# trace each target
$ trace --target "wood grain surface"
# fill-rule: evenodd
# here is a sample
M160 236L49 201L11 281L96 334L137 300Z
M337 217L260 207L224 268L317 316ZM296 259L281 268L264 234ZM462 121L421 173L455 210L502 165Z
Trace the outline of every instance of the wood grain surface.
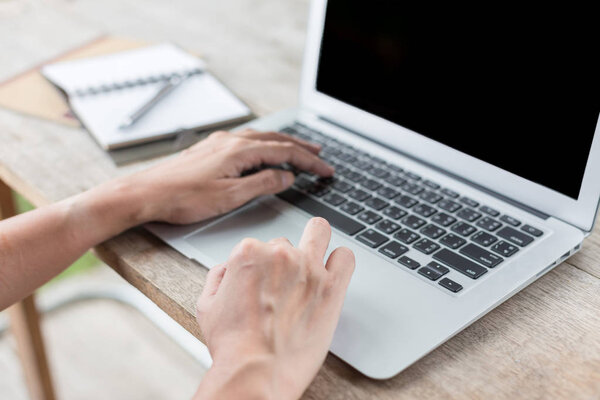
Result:
M600 238L597 228L580 252L394 378L386 381L375 381L364 377L331 354L304 397L308 399L411 399L418 398L581 399L600 398ZM108 0L100 2L90 0L30 2L15 0L4 0L9 3L22 3L22 7L0 8L0 80L103 34L124 35L149 42L171 40L185 48L203 54L212 71L260 115L294 105L296 100L308 7L308 0L250 0L196 1L188 0L160 1ZM117 168L83 130L66 127L0 110L0 178L38 205L44 205L78 193L113 177L145 167L156 160ZM141 229L134 229L104 243L96 249L98 255L187 329L199 337L194 318L195 299L203 287L206 270L168 247Z

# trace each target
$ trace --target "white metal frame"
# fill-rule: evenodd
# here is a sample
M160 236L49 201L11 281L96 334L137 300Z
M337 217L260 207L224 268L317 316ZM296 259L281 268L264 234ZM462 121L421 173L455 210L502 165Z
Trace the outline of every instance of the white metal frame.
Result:
M310 13L307 42L305 52L302 81L300 91L300 106L318 114L390 147L402 151L478 184L578 227L587 232L592 230L600 197L600 125L597 125L593 142L588 159L579 198L575 200L554 190L528 180L471 156L386 120L335 99L316 90L317 69L327 0L313 0ZM564 132L564 139L568 140L570 132ZM559 138L548 137L548 140L564 140ZM546 162L562 162L558 159Z

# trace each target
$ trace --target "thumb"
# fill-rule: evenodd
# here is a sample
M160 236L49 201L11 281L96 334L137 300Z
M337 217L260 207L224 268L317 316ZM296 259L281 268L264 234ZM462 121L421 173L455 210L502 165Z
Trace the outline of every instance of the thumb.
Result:
M234 188L238 193L235 197L241 205L258 196L278 193L290 187L293 183L295 178L292 172L275 169L266 169L259 172L239 178L235 178Z

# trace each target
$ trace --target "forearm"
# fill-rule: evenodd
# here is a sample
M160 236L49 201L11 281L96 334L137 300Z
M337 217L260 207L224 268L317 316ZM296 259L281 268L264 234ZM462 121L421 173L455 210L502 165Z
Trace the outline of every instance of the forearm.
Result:
M143 194L125 180L118 180L104 184L84 193L45 207L0 222L0 310L21 299L62 271L91 247L145 220L141 205Z

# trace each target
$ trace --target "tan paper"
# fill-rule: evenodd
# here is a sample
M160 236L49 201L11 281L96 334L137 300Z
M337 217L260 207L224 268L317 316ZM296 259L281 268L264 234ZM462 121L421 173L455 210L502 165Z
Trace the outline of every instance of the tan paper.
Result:
M105 36L94 40L77 49L71 51L21 74L0 83L0 106L21 113L49 120L73 127L81 127L80 123L71 113L65 97L60 91L43 77L40 72L41 67L46 64L56 62L96 56L128 50L144 46L148 43L134 40Z

